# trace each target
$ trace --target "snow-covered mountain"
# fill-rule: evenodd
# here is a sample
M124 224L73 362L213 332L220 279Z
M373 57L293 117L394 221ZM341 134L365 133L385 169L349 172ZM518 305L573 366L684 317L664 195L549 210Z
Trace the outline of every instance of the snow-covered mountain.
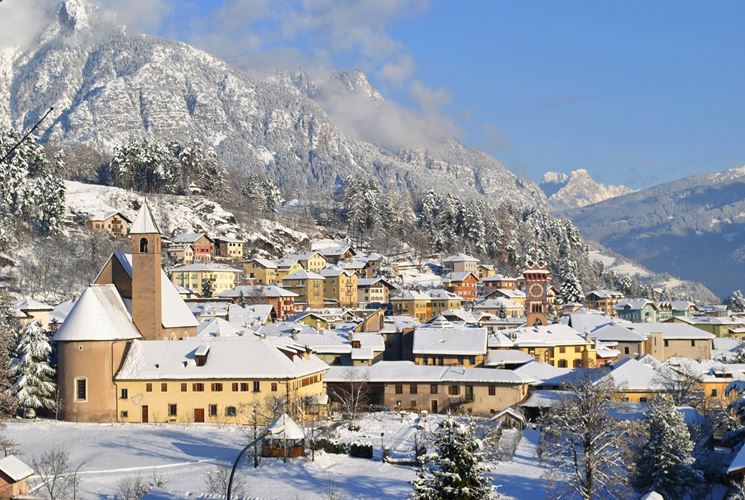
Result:
M557 211L572 208L578 208L596 203L632 192L634 190L622 185L605 185L594 180L585 169L578 169L573 171L568 175L563 173L551 172L546 172L540 185L541 188L548 198L551 209Z
M494 158L466 148L450 137L438 137L434 147L423 139L421 147L405 147L380 135L394 124L361 137L359 124L348 121L360 104L386 109L384 100L361 72L333 73L312 78L306 73L278 74L263 78L246 73L207 53L185 44L145 35L129 36L124 28L113 26L97 9L81 0L67 0L61 4L56 17L33 46L0 52L0 125L24 129L32 125L51 105L56 109L40 130L44 140L66 144L79 143L107 153L131 137L150 136L165 140L194 138L213 146L231 169L265 173L276 178L283 188L300 193L335 188L347 175L365 173L377 177L383 185L418 194L430 189L472 196L484 195L494 200L507 199L524 206L545 205L545 197L536 185L511 173ZM416 130L407 127L408 136L417 138ZM421 136L431 139L423 130Z
M614 198L591 206L567 211L562 215L567 215L581 230L586 237L598 241L612 250L638 262L653 271L670 273L685 279L701 282L720 296L725 296L735 289L745 288L745 166L717 173L700 174Z

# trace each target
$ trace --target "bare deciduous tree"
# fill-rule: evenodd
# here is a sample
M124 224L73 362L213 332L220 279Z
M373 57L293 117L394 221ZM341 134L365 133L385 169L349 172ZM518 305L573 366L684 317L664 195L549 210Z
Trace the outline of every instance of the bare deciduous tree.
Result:
M670 395L674 403L679 406L690 406L699 409L705 400L705 396L702 386L702 378L692 367L687 364L680 364L671 367L664 364L663 369L658 369L655 381L662 386L665 391Z
M71 492L77 479L73 472L69 459L69 455L65 450L57 448L49 450L41 454L38 458L33 460L33 467L37 474L42 478L43 484L42 489L50 500L63 499L71 498Z
M231 471L231 465L216 465L208 470L205 480L205 485L208 494L217 495L226 495L228 487ZM242 476L236 471L233 480L231 494L231 498L240 498L246 496L246 483Z
M625 425L609 415L610 399L616 388L611 379L606 378L594 383L588 376L565 386L567 394L550 412L543 420L544 433L539 456L547 466L546 480L558 499L578 496L586 500L597 498L614 498L629 492L623 489L626 481L624 454L626 439Z
M345 416L349 419L349 429L358 429L356 422L358 414L368 402L367 393L367 378L357 379L352 371L348 370L345 376L345 382L333 388L331 394L335 400L339 403Z

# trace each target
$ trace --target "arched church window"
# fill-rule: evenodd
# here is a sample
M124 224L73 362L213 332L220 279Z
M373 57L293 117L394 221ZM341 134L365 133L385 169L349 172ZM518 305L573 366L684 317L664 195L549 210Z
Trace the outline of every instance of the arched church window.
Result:
M140 252L143 253L147 253L148 249L148 242L147 238L142 238L140 241Z

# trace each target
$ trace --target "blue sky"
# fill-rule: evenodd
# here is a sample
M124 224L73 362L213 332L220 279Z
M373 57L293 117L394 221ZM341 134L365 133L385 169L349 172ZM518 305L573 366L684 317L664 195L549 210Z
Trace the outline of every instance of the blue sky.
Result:
M463 143L487 151L517 173L538 181L545 170L567 171L585 167L601 181L642 187L705 171L715 171L745 165L745 2L621 1L445 1L361 0L346 2L323 0L272 2L265 0L235 0L171 3L167 0L135 0L162 13L158 21L142 29L189 42L250 67L314 67L363 70L385 97L458 136Z

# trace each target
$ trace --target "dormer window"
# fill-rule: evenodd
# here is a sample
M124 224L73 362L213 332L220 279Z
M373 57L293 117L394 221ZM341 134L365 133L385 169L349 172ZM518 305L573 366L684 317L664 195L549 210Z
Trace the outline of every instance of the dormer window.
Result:
M206 362L209 351L209 345L202 345L195 351L195 358L196 366L205 366Z

